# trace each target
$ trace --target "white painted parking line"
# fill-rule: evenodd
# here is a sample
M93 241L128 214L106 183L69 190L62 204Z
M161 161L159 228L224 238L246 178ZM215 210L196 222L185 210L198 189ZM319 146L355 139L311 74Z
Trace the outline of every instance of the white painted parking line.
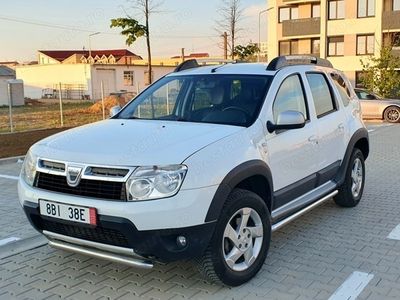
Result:
M14 180L18 180L20 178L18 176L4 175L0 174L0 178L10 179Z
M7 238L0 240L0 246L3 246L12 242L14 242L20 240L20 238L16 237L11 237Z
M373 132L374 130L373 129L369 129L368 132Z
M399 240L400 240L400 223L399 225L395 227L387 237L388 239Z
M372 279L373 279L374 275L372 274L356 271L349 276L346 280L335 292L328 300L352 300L356 299L359 295Z

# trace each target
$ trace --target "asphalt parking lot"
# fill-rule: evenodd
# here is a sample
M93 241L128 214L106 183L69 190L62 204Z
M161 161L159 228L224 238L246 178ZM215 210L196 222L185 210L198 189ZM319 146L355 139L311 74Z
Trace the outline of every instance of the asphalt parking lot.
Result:
M198 274L194 264L190 261L157 266L151 270L144 271L53 249L47 246L44 241L29 225L18 203L16 189L20 163L0 164L0 299L158 299L299 299L400 299L400 293L400 146L400 125L388 125L380 123L368 123L372 153L366 163L367 173L364 195L359 206L352 209L338 208L333 202L329 202L274 233L269 254L262 269L255 279L240 287L230 288L209 284Z

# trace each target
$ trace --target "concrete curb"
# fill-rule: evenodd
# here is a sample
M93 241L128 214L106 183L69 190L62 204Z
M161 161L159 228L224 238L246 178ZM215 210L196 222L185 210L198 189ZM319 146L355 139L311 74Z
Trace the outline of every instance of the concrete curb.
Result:
M1 247L0 256L0 260L23 252L43 246L47 244L48 240L42 235L37 235L33 236L13 242Z
M14 163L18 162L19 159L23 160L25 157L25 155L21 156L9 157L0 159L0 165L2 165Z

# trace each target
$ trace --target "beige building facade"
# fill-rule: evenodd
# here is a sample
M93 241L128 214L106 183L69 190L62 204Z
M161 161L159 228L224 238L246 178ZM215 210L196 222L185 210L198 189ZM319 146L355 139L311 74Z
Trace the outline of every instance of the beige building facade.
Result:
M270 57L293 54L310 54L329 59L336 68L343 71L355 85L359 85L362 68L361 60L366 60L369 55L378 55L381 45L390 43L394 46L393 50L396 54L400 54L400 0L269 0L268 39L268 52Z

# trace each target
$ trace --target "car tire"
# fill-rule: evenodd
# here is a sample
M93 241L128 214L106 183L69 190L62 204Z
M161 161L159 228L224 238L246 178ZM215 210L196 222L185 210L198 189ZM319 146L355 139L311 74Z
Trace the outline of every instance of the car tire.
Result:
M352 153L346 172L345 180L343 184L339 189L339 192L334 198L335 203L339 206L344 207L354 207L358 205L362 196L364 188L365 180L365 162L363 153L357 148L355 148Z
M396 106L391 106L387 108L386 108L384 112L384 119L386 122L395 123L400 122L400 108Z
M256 275L262 266L267 255L270 243L271 235L271 221L270 213L263 199L256 194L246 190L238 189L234 189L225 203L216 225L215 231L209 245L204 254L198 261L198 268L208 281L213 282L222 283L229 286L238 286L248 281Z

